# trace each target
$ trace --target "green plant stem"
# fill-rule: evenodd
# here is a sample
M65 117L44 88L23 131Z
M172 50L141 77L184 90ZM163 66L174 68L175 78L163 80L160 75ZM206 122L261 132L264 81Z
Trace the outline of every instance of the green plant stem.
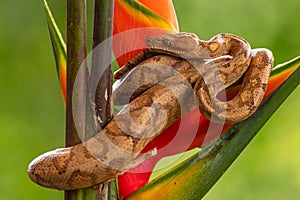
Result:
M85 105L86 95L86 69L80 68L82 64L86 57L86 0L67 0L67 84L66 107L66 146L71 146L77 144L81 142L74 122L72 107L73 107L73 103L74 85L77 74L80 76L76 79L80 81L79 82L80 88L77 89L81 92L75 96L77 102L79 102L79 105ZM79 200L79 195L78 191L65 191L65 200ZM85 112L85 107L80 106L80 112Z
M91 90L92 94L95 94L95 99L92 100L95 102L96 110L96 115L101 127L104 127L111 118L112 116L111 94L112 82L112 72L110 63L112 56L112 43L111 39L113 26L113 10L114 0L95 0L94 20L93 43L92 59L91 76L91 84L92 82Z
M72 110L72 102L73 92L74 83L80 67L82 63L86 57L86 13L85 15L86 4L85 0L73 1L75 0L68 0L67 3L67 65L67 83L66 116L66 146L70 146L81 142L78 136L75 126ZM82 81L83 87L86 83L86 73L80 73L81 77L78 77L78 80ZM86 98L78 97L80 100Z
M112 43L111 39L113 26L113 16L114 0L95 0L94 15L94 22L92 55L91 78L91 94L95 94L92 105L95 105L95 115L99 126L96 126L96 130L95 133L99 131L109 122L112 117L112 107L111 103L112 85L112 72L110 63L112 58ZM113 194L116 194L116 182L112 180L112 182L99 185L99 191L98 189L97 199L102 200L116 199L117 197Z

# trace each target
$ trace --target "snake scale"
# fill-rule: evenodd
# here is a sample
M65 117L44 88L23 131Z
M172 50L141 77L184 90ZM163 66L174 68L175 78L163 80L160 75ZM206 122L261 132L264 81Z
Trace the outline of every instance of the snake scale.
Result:
M195 35L190 33L177 33L150 37L146 39L147 49L128 63L115 74L115 78L121 78L115 85L113 97L116 104L126 104L120 112L116 114L109 124L95 136L82 143L75 146L54 150L41 155L32 161L28 168L28 174L32 181L42 186L62 190L74 190L92 186L113 179L128 170L141 151L147 144L179 118L197 106L204 115L213 121L224 123L237 123L247 118L255 111L262 101L267 85L273 62L273 55L268 49L251 49L250 45L243 38L230 34L219 34L207 41L201 40ZM217 98L217 94L242 79L241 89L235 97L228 101L222 101Z

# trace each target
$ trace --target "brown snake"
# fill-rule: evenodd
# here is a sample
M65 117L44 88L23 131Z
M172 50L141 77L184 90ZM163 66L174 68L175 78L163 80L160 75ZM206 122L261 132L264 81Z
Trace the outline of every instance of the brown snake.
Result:
M112 179L128 170L143 148L153 139L183 115L197 106L204 115L217 122L234 123L240 122L250 116L260 104L264 95L273 63L272 53L266 49L251 50L250 45L242 38L229 34L220 34L208 41L199 40L195 35L187 33L178 33L178 34L149 37L146 41L148 49L118 72L115 76L119 78L123 76L114 92L114 96L116 104L123 104L129 102L102 131L82 144L71 147L59 149L43 154L31 162L28 169L28 175L36 183L46 187L62 190L73 190L92 186ZM217 99L217 94L243 77L243 81L239 93L231 100L224 102ZM145 53L156 56L147 56L142 59Z

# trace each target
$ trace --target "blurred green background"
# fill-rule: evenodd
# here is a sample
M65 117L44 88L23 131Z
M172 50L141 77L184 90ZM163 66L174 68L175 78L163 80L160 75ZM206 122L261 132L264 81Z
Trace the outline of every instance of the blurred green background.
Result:
M64 145L64 107L56 75L55 66L43 11L40 1L25 1L11 0L9 1L0 1L0 90L2 94L0 102L0 199L45 199L63 199L63 192L42 188L32 183L27 176L26 171L28 163L36 156L41 153ZM299 107L300 99L300 88L298 88L288 99L264 127L251 143L204 199L208 200L271 199L299 199L300 193L300 158L298 154L300 138L300 111ZM248 40L253 47L266 47L272 50L275 56L275 62L280 63L290 59L300 54L300 28L299 24L300 14L299 10L300 4L299 0L196 0L173 0L179 20L181 31L193 32L203 39L208 39L219 32L230 32L241 36ZM48 1L60 26L65 31L65 1Z

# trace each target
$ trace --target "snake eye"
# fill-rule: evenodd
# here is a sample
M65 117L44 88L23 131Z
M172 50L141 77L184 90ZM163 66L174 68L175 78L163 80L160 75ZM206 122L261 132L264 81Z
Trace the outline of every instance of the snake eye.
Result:
M168 47L171 46L171 41L166 39L162 41L163 45Z

